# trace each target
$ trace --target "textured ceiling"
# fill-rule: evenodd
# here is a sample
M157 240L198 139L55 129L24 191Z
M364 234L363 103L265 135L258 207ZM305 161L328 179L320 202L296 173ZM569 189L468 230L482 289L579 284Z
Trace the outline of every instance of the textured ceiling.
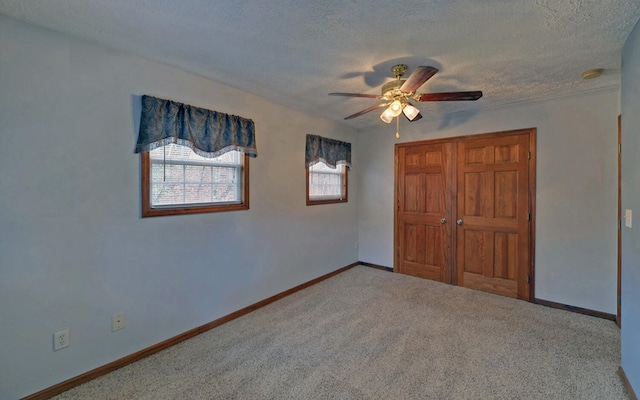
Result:
M0 13L180 68L264 97L282 105L336 120L376 104L372 99L331 97L326 94L334 91L379 94L381 85L392 78L390 67L400 62L408 64L411 72L418 65L431 65L441 70L417 92L482 90L485 96L476 102L422 103L418 105L425 118L439 118L446 114L494 108L516 103L569 95L618 86L620 79L620 50L626 37L640 17L640 0L440 0L391 2L387 0L279 0L275 1L219 0L0 0ZM345 123L359 129L380 125L379 112L372 112ZM592 68L604 68L603 77L589 81L581 80L581 72Z

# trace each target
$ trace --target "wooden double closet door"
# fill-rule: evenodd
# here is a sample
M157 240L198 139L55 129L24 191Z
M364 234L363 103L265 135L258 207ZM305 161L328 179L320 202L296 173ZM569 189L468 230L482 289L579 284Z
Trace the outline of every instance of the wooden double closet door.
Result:
M536 128L522 130L401 144L396 144L395 237L395 252L394 271L420 277L526 300L533 301L533 257L535 182L535 150Z

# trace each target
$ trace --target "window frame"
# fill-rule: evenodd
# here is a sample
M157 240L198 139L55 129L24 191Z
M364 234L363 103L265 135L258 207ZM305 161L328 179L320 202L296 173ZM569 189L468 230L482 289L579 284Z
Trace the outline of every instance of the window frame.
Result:
M149 152L141 152L141 183L142 187L141 194L142 218L150 217L176 215L182 215L208 213L232 211L245 210L249 209L250 188L249 181L249 173L250 169L249 162L250 157L247 153L243 153L244 156L241 177L242 176L241 194L242 202L237 204L208 204L169 206L165 206L158 208L151 207L151 161Z
M342 164L340 166L342 169L341 179L342 193L342 198L338 199L320 199L316 200L310 199L309 195L310 179L310 168L308 165L306 168L306 206L326 204L344 203L348 202L348 173L349 169L346 165Z

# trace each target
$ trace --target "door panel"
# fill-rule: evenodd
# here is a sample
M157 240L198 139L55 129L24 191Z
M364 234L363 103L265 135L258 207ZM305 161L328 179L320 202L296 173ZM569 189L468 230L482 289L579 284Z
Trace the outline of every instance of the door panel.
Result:
M494 271L495 277L504 279L513 280L517 280L517 258L518 256L517 241L518 236L512 233L496 232L494 236Z
M457 176L458 186L457 197L460 223L457 227L457 263L458 285L523 299L529 299L528 273L529 269L529 228L528 224L529 204L528 162L529 140L528 135L514 135L462 141L458 142Z
M475 274L467 274L465 282L463 286L474 289L510 297L517 297L512 294L517 291L517 283L512 280L497 278L490 278L483 275Z
M465 265L465 270L471 273L482 274L484 269L486 255L485 236L484 232L467 229L464 233L462 240L464 248L464 253L467 257L467 261Z
M515 218L517 217L515 204L517 204L517 184L518 174L514 171L502 171L495 173L495 203L494 216L500 218Z
M434 280L451 283L451 268L451 197L450 188L453 183L447 160L451 159L453 144L434 144L399 148L397 154L397 168L396 253L396 267L398 272Z
M419 214L424 213L425 205L424 186L424 176L420 174L408 174L405 176L404 205L404 210L408 213L415 213Z

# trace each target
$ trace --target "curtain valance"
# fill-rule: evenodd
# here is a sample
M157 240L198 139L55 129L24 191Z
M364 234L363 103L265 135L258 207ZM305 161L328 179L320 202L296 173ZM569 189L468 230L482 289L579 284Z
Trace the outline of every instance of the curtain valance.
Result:
M305 166L309 167L321 161L329 167L334 168L338 165L344 165L351 169L351 145L350 143L314 135L307 134L306 139Z
M135 153L146 152L168 144L174 143L192 148L198 155L210 158L217 157L229 151L236 150L246 153L253 158L257 156L254 122L249 119L192 106L172 101L145 95L142 98L142 108L139 133Z

